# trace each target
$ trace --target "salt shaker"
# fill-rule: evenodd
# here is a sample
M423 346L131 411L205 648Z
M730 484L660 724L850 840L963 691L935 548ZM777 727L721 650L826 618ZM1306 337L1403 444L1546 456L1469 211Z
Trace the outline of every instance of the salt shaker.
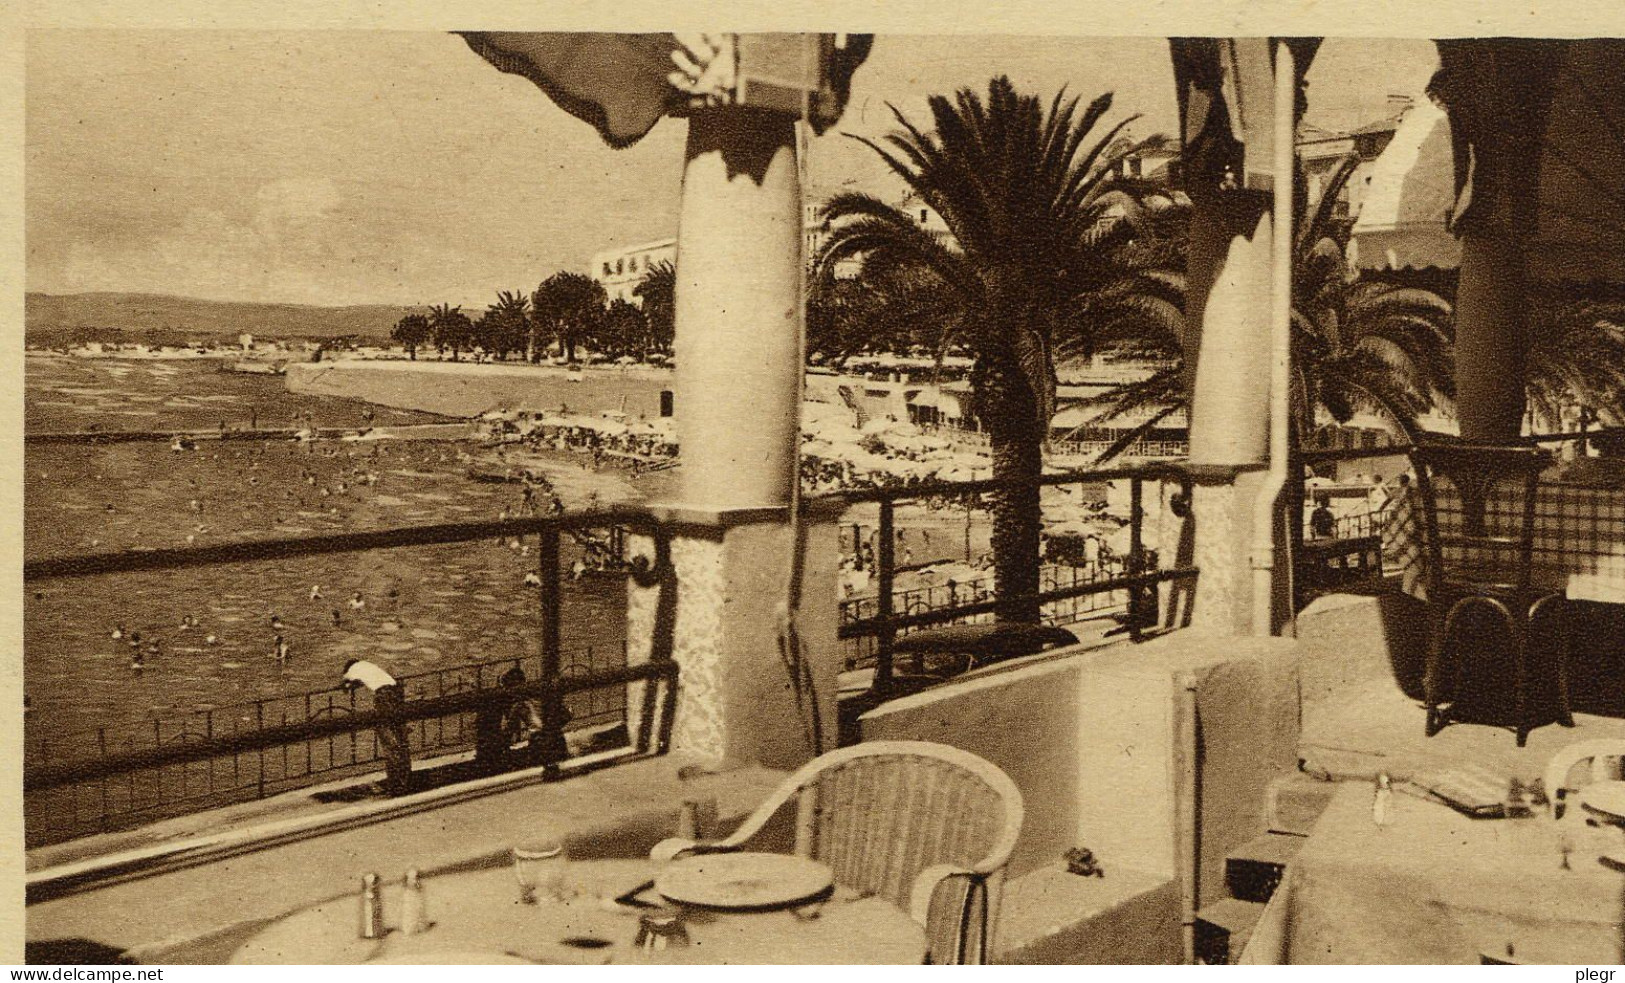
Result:
M402 932L407 935L421 934L429 928L426 907L426 900L420 880L419 873L416 869L408 869L405 874L403 886L402 925Z
M1384 772L1378 774L1376 778L1376 785L1372 808L1372 820L1379 827L1386 826L1389 818L1392 794L1390 777Z
M360 902L359 936L364 939L379 939L385 935L382 898L378 875L373 872L363 875Z

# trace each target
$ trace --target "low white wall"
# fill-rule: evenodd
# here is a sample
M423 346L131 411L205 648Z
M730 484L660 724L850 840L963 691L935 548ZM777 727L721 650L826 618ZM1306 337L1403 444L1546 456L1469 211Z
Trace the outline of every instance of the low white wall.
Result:
M496 407L553 411L566 404L572 412L592 414L612 410L654 418L660 413L660 391L674 389L671 373L659 370L600 368L585 370L574 379L562 368L514 363L490 363L339 360L316 363L289 363L284 380L290 392L357 399L393 408L470 418Z
M1176 875L1176 709L1181 679L1188 675L1195 681L1198 718L1202 895L1209 898L1219 893L1224 853L1264 831L1264 798L1268 782L1296 766L1299 715L1295 643L1289 640L1216 637L1187 629L1138 645L1129 642L1046 656L1026 664L993 670L876 708L862 718L863 738L937 740L975 753L1004 769L1023 792L1028 816L1009 871L1015 877L1052 862L1073 846L1092 849L1109 874L1114 866L1170 877Z

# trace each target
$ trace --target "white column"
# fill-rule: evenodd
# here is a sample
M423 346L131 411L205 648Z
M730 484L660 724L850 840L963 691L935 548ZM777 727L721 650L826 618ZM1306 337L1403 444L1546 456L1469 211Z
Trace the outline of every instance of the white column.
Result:
M1204 196L1195 202L1188 263L1187 350L1196 352L1194 371L1188 370L1190 409L1190 462L1199 465L1249 466L1265 462L1268 452L1270 389L1271 214L1266 195L1241 191Z
M679 229L675 308L676 416L682 466L681 503L687 508L722 509L786 505L795 475L799 428L799 332L802 267L801 200L793 121L786 116L735 108L702 111L690 117Z

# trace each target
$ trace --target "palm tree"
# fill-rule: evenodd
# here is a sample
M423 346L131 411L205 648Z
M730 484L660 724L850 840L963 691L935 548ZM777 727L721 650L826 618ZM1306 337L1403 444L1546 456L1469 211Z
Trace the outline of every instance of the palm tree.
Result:
M1321 196L1294 235L1293 299L1294 383L1292 398L1294 424L1301 438L1314 432L1318 407L1339 424L1347 423L1361 405L1381 411L1413 442L1420 434L1419 418L1436 405L1447 405L1454 397L1453 310L1449 302L1433 291L1359 275L1347 258L1350 224L1334 218L1337 199L1359 161L1351 156L1334 171Z
M854 355L869 352L903 352L921 349L947 355L945 344L956 335L958 310L950 303L944 303L933 277L923 274L918 268L887 263L879 256L865 264L861 276L839 276L809 292L807 311L808 352L837 368Z
M1453 309L1446 299L1432 290L1360 275L1346 257L1352 226L1337 214L1337 200L1359 161L1351 156L1334 169L1317 202L1298 201L1293 248L1293 336L1292 425L1299 440L1315 433L1320 410L1339 423L1347 423L1361 407L1375 410L1392 421L1409 440L1420 434L1420 417L1435 406L1447 407L1453 399ZM1149 410L1151 415L1104 451L1096 463L1114 457L1168 415L1187 406L1177 327L1156 329L1138 340L1144 352L1170 360L1171 365L1140 382L1121 387L1094 401L1100 408L1097 420ZM1169 224L1146 247L1182 264L1186 231ZM1167 214L1184 219L1185 208Z
M528 296L522 291L500 291L496 302L489 305L482 319L485 325L482 344L499 358L505 360L509 353L521 350L526 346L530 330L530 305Z
M1079 101L1061 93L1048 103L1017 93L1008 77L991 80L985 100L970 88L928 100L934 128L925 131L891 106L900 128L878 142L858 136L945 222L949 236L937 236L900 210L866 194L834 195L822 209L832 231L814 266L815 291L827 290L851 261L911 268L930 280L939 296L957 311L940 348L963 344L973 355L974 411L991 438L994 477L1007 483L994 502L993 550L1001 620L1038 620L1040 489L1043 444L1053 411L1056 385L1051 352L1059 336L1071 330L1080 310L1135 275L1119 262L1119 252L1134 238L1128 217L1137 209L1135 186L1117 177L1116 163L1141 145L1112 145L1131 117L1090 138L1111 107L1111 94L1101 95L1079 113Z
M675 306L675 268L671 262L661 261L651 268L633 290L633 295L639 298L649 334L651 349L670 354L674 336Z
M1583 287L1542 291L1530 298L1526 379L1526 394L1537 432L1553 432L1565 429L1563 409L1581 406L1590 417L1610 426L1625 425L1625 298L1603 295L1596 284Z
M448 347L452 354L452 361L457 361L461 350L470 344L472 333L472 322L461 312L460 305L456 306L441 304L431 308L429 323L433 342L442 355Z

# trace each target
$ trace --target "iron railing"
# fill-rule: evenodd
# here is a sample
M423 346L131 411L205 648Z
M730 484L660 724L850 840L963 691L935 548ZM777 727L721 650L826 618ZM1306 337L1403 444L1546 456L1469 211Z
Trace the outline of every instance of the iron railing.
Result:
M956 611L961 605L985 601L994 597L994 583L991 571L967 579L894 592L894 610L906 615L937 611L954 612L950 624L975 623L992 620L992 613L966 615ZM1110 591L1063 598L1044 605L1039 615L1043 624L1054 626L1074 624L1094 616L1126 611L1128 591ZM1125 557L1102 557L1083 565L1045 564L1040 571L1041 590L1047 592L1118 579L1125 574L1128 564ZM844 669L850 671L874 666L879 636L864 634L844 638ZM871 619L878 615L878 595L862 595L841 600L839 622L843 626ZM918 630L918 626L900 630L899 635Z
M473 746L479 719L530 698L569 711L557 717L558 734L544 735L538 746L567 747L563 732L627 728L621 744L641 754L663 753L668 743L677 672L669 647L656 640L649 663L627 666L624 652L562 651L560 632L560 536L582 529L632 528L654 538L657 556L668 555L659 521L638 509L609 509L555 517L452 524L196 547L61 557L26 562L24 582L154 571L532 536L537 540L539 645L533 654L400 676L405 706L395 715L358 703L355 693L333 688L290 694L134 724L72 733L42 732L26 745L24 782L27 840L31 846L225 803L262 797L381 767L377 726L407 723L413 756L447 754ZM637 564L630 573L641 584L671 591L669 564ZM500 687L498 677L516 666L525 672L524 684ZM630 704L629 688L641 684L641 705ZM560 759L541 761L554 770Z
M1187 516L1192 485L1186 471L1174 464L1154 464L1127 468L1081 471L1044 475L1035 483L1040 487L1120 481L1130 482L1129 547L1120 567L1103 576L1042 583L1036 595L1000 594L997 590L953 598L953 603L938 606L926 604L909 611L909 597L896 593L896 508L901 501L924 499L960 500L1024 485L996 479L965 482L924 482L902 489L869 489L839 494L849 506L867 502L878 504L875 568L876 589L872 610L842 620L838 636L843 639L872 639L875 690L889 689L894 678L893 647L898 636L913 630L996 615L1002 608L1035 603L1040 607L1092 595L1124 594L1126 629L1136 641L1156 622L1157 587L1163 583L1196 577L1195 566L1159 566L1157 555L1144 546L1144 482L1175 483L1179 489L1170 506L1176 516Z
M1396 499L1362 511L1333 518L1330 536L1306 535L1305 514L1310 497L1305 480L1287 483L1287 513L1294 570L1295 610L1300 610L1321 593L1362 584L1377 584L1396 571L1398 555L1412 532L1413 514ZM1412 451L1409 444L1373 447L1301 450L1296 455L1300 469L1344 462L1406 456Z

